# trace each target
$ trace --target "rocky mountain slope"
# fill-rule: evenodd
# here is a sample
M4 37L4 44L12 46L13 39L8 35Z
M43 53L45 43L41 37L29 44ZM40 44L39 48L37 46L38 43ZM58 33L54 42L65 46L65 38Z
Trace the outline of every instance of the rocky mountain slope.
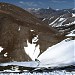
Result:
M28 61L33 60L32 56L31 55L36 55L37 51L38 53L36 57L35 59L34 57L34 60L43 52L49 47L59 42L65 38L63 34L59 33L58 31L51 27L50 27L43 22L41 21L37 18L31 14L19 7L15 6L11 4L5 3L0 3L0 62L15 61ZM29 47L32 46L33 48L33 49ZM32 51L32 54L31 53Z

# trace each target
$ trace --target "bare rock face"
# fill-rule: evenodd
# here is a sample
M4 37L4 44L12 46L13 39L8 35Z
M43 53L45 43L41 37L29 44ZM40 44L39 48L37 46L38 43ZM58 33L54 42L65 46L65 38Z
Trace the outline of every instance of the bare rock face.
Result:
M55 44L60 41L65 37L63 36L59 36L57 37L58 32L54 29L50 27L49 27L43 23L35 17L26 11L16 6L10 4L4 3L0 3L0 62L16 61L29 61L34 60L43 52L49 47L53 45L54 44Z

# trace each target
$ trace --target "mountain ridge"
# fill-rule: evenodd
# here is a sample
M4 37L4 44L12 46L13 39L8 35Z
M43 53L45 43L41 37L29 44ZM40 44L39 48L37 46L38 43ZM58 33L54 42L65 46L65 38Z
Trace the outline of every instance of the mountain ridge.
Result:
M65 34L66 30L70 31L68 29L64 29L64 28L72 25L74 28L73 29L74 29L75 27L74 27L74 24L75 24L75 16L74 15L75 15L75 10L73 8L70 8L70 9L61 9L61 10L55 10L51 8L50 9L46 9L44 8L42 9L40 8L40 9L38 9L37 11L34 9L34 11L32 11L32 9L29 12L35 15L37 18L39 18L41 21L43 21L45 24L48 24L50 26L58 30L59 32L63 32L64 31ZM43 12L41 12L42 10ZM51 12L48 12L51 11ZM40 12L41 12L41 13ZM70 28L69 28L70 29ZM67 34L67 33L66 34Z
M25 10L11 4L5 3L0 3L0 30L1 28L0 32L1 36L0 34L0 47L4 49L0 52L0 62L18 61L30 61L32 60L28 53L26 49L29 49L30 52L32 50L28 48L31 48L28 46L32 45L30 46L34 46L35 49L33 50L34 51L33 53L37 52L35 50L36 48L36 50L40 50L40 52L38 56L46 50L46 49L54 44L58 43L59 42L66 37L63 36L65 35L60 34L57 30L51 27L50 27L31 14L26 11ZM27 43L28 40L28 44ZM28 45L29 43L30 45Z

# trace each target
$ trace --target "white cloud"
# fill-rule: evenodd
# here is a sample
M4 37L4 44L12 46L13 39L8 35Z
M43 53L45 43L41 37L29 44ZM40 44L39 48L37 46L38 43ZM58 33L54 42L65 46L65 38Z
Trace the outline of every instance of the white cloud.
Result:
M24 3L27 4L29 6L37 6L37 4L33 2L28 2Z
M62 2L60 3L64 2L63 3L67 1L64 0L50 0L53 2L59 3Z
M21 1L19 3L23 4L25 2Z
M39 5L34 2L26 2L20 1L19 3L24 5L31 6L37 6Z

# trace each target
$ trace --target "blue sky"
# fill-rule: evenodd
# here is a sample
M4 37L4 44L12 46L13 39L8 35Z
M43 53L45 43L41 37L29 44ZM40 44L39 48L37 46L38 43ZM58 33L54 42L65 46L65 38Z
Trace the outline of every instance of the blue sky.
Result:
M71 8L75 8L75 0L0 0L0 2L5 2L13 4L19 6L23 8L45 8L50 7L54 9L62 9Z

